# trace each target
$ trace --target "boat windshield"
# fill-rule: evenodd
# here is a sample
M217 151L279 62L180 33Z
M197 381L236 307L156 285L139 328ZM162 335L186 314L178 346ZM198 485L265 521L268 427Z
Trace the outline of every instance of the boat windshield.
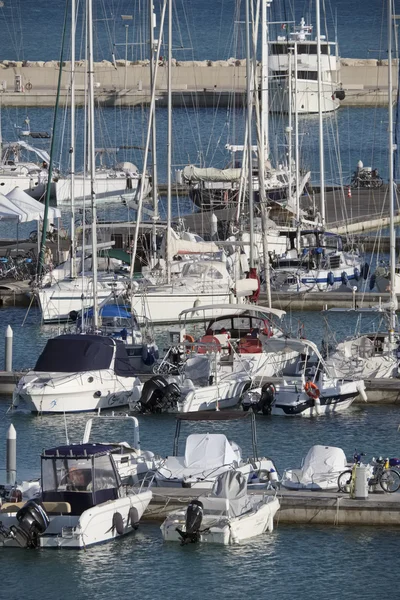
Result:
M219 269L214 266L206 264L199 262L187 264L183 267L182 273L182 277L194 277L198 278L207 276L207 279L211 279L220 280L224 278L223 273Z
M67 491L78 492L96 492L107 489L114 489L118 488L118 484L110 455L105 455L85 458L81 457L42 457L42 486L43 492L63 492Z

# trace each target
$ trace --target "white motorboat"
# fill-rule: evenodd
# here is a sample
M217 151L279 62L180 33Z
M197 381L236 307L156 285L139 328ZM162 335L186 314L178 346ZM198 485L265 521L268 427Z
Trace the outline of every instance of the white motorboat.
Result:
M31 412L46 413L57 413L91 411L128 405L130 400L138 400L141 393L142 385L131 366L123 342L107 336L83 334L65 334L49 340L39 358L34 369L23 376L14 390L12 404L18 407L22 402Z
M319 107L317 39L311 39L313 27L302 18L299 26L294 26L292 31L269 42L269 67L270 81L269 86L270 110L276 112L292 112L297 114L318 113ZM337 52L337 43L327 41L325 35L320 35L321 90L322 112L331 112L336 110L345 96L340 83L340 62ZM289 78L296 80L289 82Z
M197 410L210 410L230 408L238 404L244 391L249 388L253 377L273 376L298 356L296 352L270 353L263 352L262 345L258 338L258 332L263 331L270 335L282 335L282 330L272 322L271 317L283 318L284 311L249 305L228 304L203 306L181 312L180 318L183 322L180 327L170 330L170 340L172 344L161 362L155 370L159 373L145 383L139 403L136 407L131 404L131 409L139 409L143 412L191 412ZM186 334L187 318L191 318L193 313L202 314L205 322L205 334L195 341L193 336Z
M269 482L272 486L277 480L277 471L272 460L268 458L259 458L257 454L255 420L254 414L250 413L251 417L250 421L253 447L253 457L243 460L241 448L234 441L229 441L223 433L191 433L186 440L184 455L178 455L179 437L182 422L200 422L205 421L209 424L216 422L238 420L247 414L239 411L217 411L215 412L202 412L188 413L177 415L177 422L175 434L173 455L167 457L162 465L155 473L154 482L157 486L168 487L212 488L217 476L227 471L239 472L246 476L252 485L260 484L266 487Z
M282 381L276 384L267 382L261 387L250 390L244 394L242 401L244 410L252 409L256 412L261 412L266 415L297 416L318 416L343 411L349 408L359 394L366 401L365 385L363 380L347 380L334 376L327 366L315 344L305 339L271 339L261 336L264 345L267 351L282 350L282 346L297 351L299 358L294 374L291 367L289 374L284 372Z
M280 485L291 490L338 490L338 479L339 475L349 468L347 460L344 452L341 448L318 445L313 445L302 462L302 466L298 468L285 469L280 481Z
M161 526L162 535L165 541L180 541L182 545L200 542L214 543L227 545L240 543L264 533L273 531L273 519L280 506L278 497L261 494L248 495L246 478L241 472L227 471L218 476L210 494L200 496L197 500L192 500L187 508L170 513Z
M26 503L6 503L1 508L0 545L7 547L38 548L68 548L83 549L94 544L110 541L134 531L137 527L140 520L152 497L152 492L148 489L138 489L122 483L113 457L121 451L119 446L100 444L83 443L78 445L70 444L45 450L41 457L41 483L42 489L40 499L30 500Z

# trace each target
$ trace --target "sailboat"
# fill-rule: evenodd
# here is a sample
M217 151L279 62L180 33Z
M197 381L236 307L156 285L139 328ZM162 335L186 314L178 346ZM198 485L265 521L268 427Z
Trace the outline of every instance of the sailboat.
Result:
M391 0L388 0L388 137L389 202L390 214L390 281L388 285L390 293L389 302L385 305L381 304L371 311L386 311L388 326L387 332L374 332L354 337L339 344L327 359L327 363L341 375L347 377L380 378L391 378L399 376L400 354L400 341L398 335L395 335L397 321L396 316L396 311L398 307L396 284L398 280L398 275L396 265L396 236L394 218L394 192L395 186L394 177L393 154L395 150L393 122L392 54L392 34L393 20Z

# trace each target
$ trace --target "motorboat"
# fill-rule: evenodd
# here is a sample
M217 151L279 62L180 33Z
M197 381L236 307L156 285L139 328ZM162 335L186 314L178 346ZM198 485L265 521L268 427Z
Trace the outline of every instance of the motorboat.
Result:
M109 541L133 532L137 526L152 497L152 490L137 488L122 483L113 457L121 451L114 445L83 443L55 447L44 451L41 457L41 496L26 503L6 503L1 506L0 545L7 547L36 548L67 548L84 549L92 545Z
M319 109L319 98L321 96L322 112L332 112L338 108L345 95L340 83L340 61L337 54L337 43L328 41L325 35L320 35L320 57L318 58L317 49L318 43L317 39L311 39L313 29L312 25L307 25L303 17L300 24L284 35L279 35L276 39L269 41L269 64L270 82L269 86L270 110L274 112L291 112L299 114L318 113ZM318 60L320 61L321 77L321 91L319 91L318 72Z
M130 400L140 399L142 385L132 368L123 342L112 337L86 334L64 334L48 340L33 370L29 371L20 379L14 390L12 404L15 408L21 404L33 412L44 413L57 413L91 411L128 405Z
M338 486L337 482L340 474L349 468L347 460L344 452L341 448L319 445L313 445L302 461L302 467L285 469L279 484L284 488L292 490L333 490L337 491Z
M190 502L187 508L170 513L161 526L164 541L180 541L182 545L200 542L214 543L227 545L240 543L264 533L273 531L273 521L280 504L277 497L264 494L247 494L247 479L241 472L233 471L226 471L218 476L210 493Z
M262 344L258 338L259 332L263 331L269 336L279 336L283 335L281 327L273 322L274 317L281 320L286 312L280 310L248 305L218 305L201 306L183 311L180 316L181 325L169 330L171 344L165 356L154 369L157 374L145 383L137 406L131 405L131 409L138 409L144 412L191 412L197 410L210 410L232 408L238 404L243 394L251 385L254 377L271 377L279 372L293 360L297 360L298 354L292 351L268 353L263 351ZM188 332L186 318L190 319L193 313L202 314L204 323L204 334L196 340Z
M218 475L227 471L241 472L253 485L260 484L265 487L269 484L273 485L277 480L277 471L273 462L270 458L259 458L256 443L256 428L254 414L250 413L250 420L253 448L253 456L247 460L243 458L241 449L236 442L229 441L224 433L191 433L186 439L184 455L178 454L180 430L182 423L198 423L204 421L207 425L241 419L247 414L239 411L217 411L215 412L198 412L181 414L177 415L177 420L174 443L173 455L167 457L162 465L155 473L154 484L163 487L212 488Z
M268 415L295 416L317 416L344 411L349 408L357 396L361 396L366 401L365 385L363 380L348 380L336 377L328 367L315 344L309 340L301 339L269 339L265 336L260 336L266 350L271 352L280 350L284 347L298 351L298 361L294 371L292 365L283 375L282 380L278 383L265 382L262 386L248 391L243 396L242 403L244 410L252 410Z

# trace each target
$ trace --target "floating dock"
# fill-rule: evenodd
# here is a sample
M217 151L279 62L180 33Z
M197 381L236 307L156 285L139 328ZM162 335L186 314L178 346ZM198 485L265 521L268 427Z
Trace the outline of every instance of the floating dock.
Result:
M281 505L275 519L275 527L279 527L279 523L318 525L347 525L358 526L363 525L400 526L400 493L389 494L382 491L370 493L367 499L353 499L347 494L336 492L314 491L293 491L280 489L276 492ZM208 492L206 490L187 488L152 488L153 498L143 517L143 520L163 521L168 513L186 507L190 501ZM275 490L265 490L266 495L275 495ZM251 493L263 493L263 490L248 491Z

